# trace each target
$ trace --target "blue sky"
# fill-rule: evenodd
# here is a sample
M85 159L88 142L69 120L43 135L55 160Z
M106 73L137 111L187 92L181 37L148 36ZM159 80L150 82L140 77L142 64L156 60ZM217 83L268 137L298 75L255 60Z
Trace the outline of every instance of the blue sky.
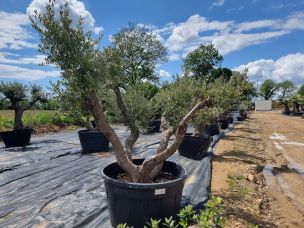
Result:
M103 33L104 37L100 46L107 46L110 42L109 37L130 22L141 24L147 26L162 41L169 51L169 62L159 66L157 72L163 80L170 80L171 75L181 72L182 60L188 52L194 49L200 44L213 43L224 57L222 66L241 71L247 67L249 71L249 75L252 80L261 82L266 79L272 79L276 81L291 80L297 85L304 84L304 0L170 0L82 0L70 0L72 8L72 17L76 18L80 15L85 17L86 28L95 30L95 34ZM37 82L47 87L49 80L58 80L60 70L38 65L45 58L37 51L38 35L31 27L27 15L35 9L42 10L48 0L0 0L0 80L16 80L24 82ZM63 4L64 0L57 0L58 5Z

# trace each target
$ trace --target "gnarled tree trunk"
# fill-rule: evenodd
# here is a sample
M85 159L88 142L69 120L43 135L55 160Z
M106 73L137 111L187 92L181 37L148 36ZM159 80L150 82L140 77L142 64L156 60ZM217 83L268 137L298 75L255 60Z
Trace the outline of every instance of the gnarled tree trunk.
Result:
M20 107L18 108L14 108L15 113L14 116L14 130L22 129L23 127L22 116L24 112L24 110Z
M130 150L133 146L138 136L137 132L131 132L130 136L128 137L131 143L126 143L124 147L119 138L111 126L107 122L104 114L103 109L97 98L96 92L92 91L88 97L89 101L89 106L92 113L95 119L97 127L102 133L106 136L113 146L115 153L116 158L119 165L125 172L129 174L133 181L134 182L144 183L148 183L152 181L154 177L158 175L160 168L166 159L170 157L178 148L182 141L187 129L187 125L199 109L200 109L210 104L210 100L209 98L201 102L191 109L187 115L183 118L174 132L175 134L175 139L173 143L168 146L170 136L174 134L168 130L164 136L163 134L162 142L159 147L157 154L151 157L146 159L143 164L138 166L133 164Z
M284 108L284 112L286 113L290 113L290 109L287 101L285 101L283 102Z

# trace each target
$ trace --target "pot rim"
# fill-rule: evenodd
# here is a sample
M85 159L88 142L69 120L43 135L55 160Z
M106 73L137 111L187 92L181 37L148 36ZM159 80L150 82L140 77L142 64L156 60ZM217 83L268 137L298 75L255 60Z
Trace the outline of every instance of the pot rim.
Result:
M103 133L99 130L95 130L91 131L86 129L84 130L80 130L76 133L81 134L97 133Z
M0 132L0 136L2 134L6 134L18 132L23 132L21 131L27 132L25 131L33 133L31 132L33 132L33 128L23 128L21 129L13 130Z
M184 135L184 138L198 138L211 139L211 137L207 135L193 136L195 135Z
M118 164L117 160L105 166L102 170L102 176L104 180L118 187L130 189L150 189L150 190L168 187L172 185L175 185L180 182L184 182L187 177L187 171L180 165L174 162L170 161L165 161L165 163L172 163L176 165L177 165L177 167L181 169L180 175L176 179L169 181L161 183L140 183L122 182L117 180L111 177L110 177L104 173L104 170L111 165ZM132 159L135 160L146 160L144 159L138 158L140 159Z

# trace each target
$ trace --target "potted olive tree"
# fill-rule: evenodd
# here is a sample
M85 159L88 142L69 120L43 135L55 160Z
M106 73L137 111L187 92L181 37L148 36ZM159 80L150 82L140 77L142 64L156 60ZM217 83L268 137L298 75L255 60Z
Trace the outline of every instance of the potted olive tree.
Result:
M194 158L199 157L206 152L211 142L211 137L220 133L219 124L218 124L220 117L229 111L231 107L230 106L237 101L238 93L235 92L233 86L230 82L230 78L232 77L232 71L226 68L214 68L222 62L223 58L211 43L208 45L201 45L196 49L188 54L185 59L183 67L186 76L194 79L194 83L199 84L203 84L204 92L198 92L202 94L206 93L213 97L213 103L212 107L207 108L199 112L196 118L191 121L192 126L195 127L195 134L187 134L184 138L182 143L179 148L179 152L181 155Z
M149 102L140 94L142 80L156 80L155 67L165 60L167 52L160 41L152 33L141 27L133 25L124 28L112 37L113 44L102 52L97 47L97 41L92 38L92 32L84 32L81 17L75 27L69 16L69 2L62 7L59 18L55 18L54 1L50 1L43 14L36 12L30 18L34 29L39 32L40 38L39 50L46 55L46 63L51 63L60 68L62 72L62 80L69 89L79 91L88 103L88 109L94 117L97 128L111 141L117 162L109 165L104 168L103 172L108 201L108 207L112 225L127 223L136 227L142 227L150 217L158 218L172 216L178 212L184 182L186 175L185 170L175 163L166 161L178 148L187 129L187 125L200 109L210 105L210 97L190 97L188 104L179 104L187 109L180 109L176 106L176 113L182 117L171 127L167 115L163 113L162 118L163 132L161 142L156 154L145 159L135 160L132 157L133 148L139 136L140 128L151 119L143 110ZM129 127L130 133L123 143L107 120L103 105L98 95L99 85L104 85L104 91L115 94L115 101L124 122ZM154 183L159 181L159 176L165 176L165 183ZM172 96L172 101L180 100L180 97ZM169 144L170 137L174 135L174 141ZM122 96L128 92L129 96ZM159 207L159 203L165 206Z
M95 121L91 120L92 115L89 110L87 102L78 90L72 90L61 81L57 81L56 83L52 83L52 89L55 95L55 98L58 102L59 107L59 111L65 115L71 117L80 123L87 128L84 130L79 130L78 132L80 143L82 148L81 152L85 154L89 153L100 152L109 152L109 141L103 134L103 133L96 128Z
M47 97L42 91L41 87L34 84L29 87L18 82L7 82L1 81L0 86L0 92L3 96L3 100L8 100L10 104L7 108L14 110L15 114L14 115L14 130L0 133L6 147L21 147L29 145L31 136L33 129L29 128L24 128L22 120L23 113L31 108L35 104L38 102L47 102Z
M292 81L287 80L280 83L279 84L279 91L280 93L278 99L284 106L284 109L283 114L288 115L290 114L289 101L291 97L295 94L296 88Z

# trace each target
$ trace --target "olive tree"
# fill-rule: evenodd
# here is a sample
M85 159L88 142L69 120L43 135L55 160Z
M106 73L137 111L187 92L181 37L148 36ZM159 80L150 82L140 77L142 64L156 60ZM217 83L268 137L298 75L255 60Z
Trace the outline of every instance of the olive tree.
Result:
M225 80L229 81L232 75L232 71L228 68L220 68L222 67L215 69L212 70L211 75L211 79L214 80L220 78L224 79Z
M2 101L7 100L10 102L9 109L13 109L15 113L14 116L14 128L15 130L22 129L23 127L22 116L24 112L25 111L31 108L35 104L38 102L47 102L47 95L42 92L42 88L39 86L35 84L30 85L30 87L18 82L7 82L1 81L0 84L0 92L2 95Z
M289 105L289 100L294 94L296 90L296 88L292 81L286 80L278 84L279 87L279 90L280 94L278 98L280 102L284 105L284 111L285 113L289 113L290 112Z
M215 67L219 65L220 65L223 60L223 58L220 54L216 48L214 48L213 44L209 44L205 45L201 45L196 49L188 54L187 55L184 61L183 67L185 72L185 75L191 75L197 79L200 79L206 81L208 85L213 79L212 76L212 72Z
M275 95L278 90L279 90L280 86L275 81L268 79L263 82L260 88L260 92L259 90L260 96L261 96L266 100L268 100Z
M299 101L301 108L302 111L304 111L304 85L301 85L297 93L299 96Z
M149 182L158 174L159 168L167 158L171 156L177 149L181 143L189 122L200 109L209 105L210 98L197 99L187 106L187 110L174 128L173 133L175 136L173 143L169 145L169 140L165 129L162 141L156 155L150 157L145 160L142 165L135 165L132 160L132 149L138 137L138 126L135 118L129 114L135 112L131 105L127 105L127 100L123 98L123 93L127 94L130 90L130 96L140 96L135 92L131 91L136 89L137 81L150 80L154 80L153 76L156 65L164 60L166 51L159 40L151 33L144 31L139 26L130 26L120 31L114 38L113 44L102 52L96 47L98 40L92 39L92 32L83 30L83 20L80 18L77 25L73 25L69 15L69 4L67 3L60 10L59 19L55 18L54 1L51 0L43 14L37 12L30 16L33 28L39 33L40 39L39 50L46 55L46 63L50 63L60 68L62 72L62 80L67 88L78 91L85 99L88 105L88 108L94 117L97 127L109 140L113 146L116 158L119 165L125 172L127 172L134 182ZM115 95L115 100L125 124L130 128L131 132L124 143L120 140L118 136L107 120L105 114L103 104L98 95L98 91L103 88ZM138 107L141 104L145 105L144 102L137 102ZM179 99L177 96L173 99Z

